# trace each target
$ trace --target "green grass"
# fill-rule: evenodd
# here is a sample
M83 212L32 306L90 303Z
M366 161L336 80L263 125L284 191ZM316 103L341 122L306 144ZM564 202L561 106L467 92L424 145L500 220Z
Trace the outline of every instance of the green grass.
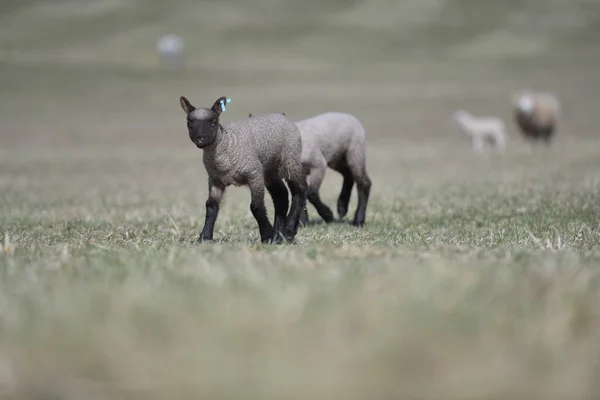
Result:
M0 261L0 318L2 355L7 368L0 385L17 398L74 398L95 393L110 399L250 397L387 398L586 398L597 390L599 306L600 143L568 143L531 154L518 146L502 157L475 155L459 144L423 146L424 158L414 158L415 149L374 145L369 148L374 188L366 228L358 230L346 224L316 224L300 231L295 245L279 246L260 245L245 189L230 189L217 223L216 243L191 245L202 225L205 184L197 154L172 150L142 154L129 149L116 156L100 152L61 152L52 158L39 153L4 154L0 163L1 225L5 240ZM322 196L333 206L341 180L330 173Z
M10 1L0 6L0 398L9 400L261 398L378 399L594 399L599 397L600 323L600 141L598 137L598 2L445 0L292 2L89 0ZM214 243L193 244L203 224L207 184L200 153L189 141L177 98L183 93L196 105L209 105L222 94L234 99L223 116L227 121L266 111L282 111L296 119L331 109L356 113L368 131L368 169L374 182L364 230L345 223L321 224L313 207L308 210L316 223L300 231L293 246L261 246L246 188L229 188L217 222ZM555 143L549 149L527 147L511 120L510 95L523 87L557 92L564 112ZM479 114L495 114L505 119L510 133L507 154L472 154L464 137L451 122L451 113L460 108ZM182 34L189 52L185 71L161 72L153 53L157 36L170 32ZM334 209L342 179L330 170L322 189L322 199ZM349 216L357 204L354 191Z

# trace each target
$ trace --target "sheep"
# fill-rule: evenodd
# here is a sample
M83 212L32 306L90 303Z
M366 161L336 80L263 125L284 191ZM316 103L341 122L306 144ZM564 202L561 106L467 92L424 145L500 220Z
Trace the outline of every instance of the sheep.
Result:
M187 124L190 140L199 148L203 150L203 163L207 172L209 195L205 204L206 210L205 223L198 238L199 242L212 240L215 222L219 211L219 205L226 188L231 185L240 186L248 186L251 194L250 209L258 224L262 243L281 243L282 236L289 242L293 241L297 233L302 210L305 208L307 187L302 170L301 162L302 140L297 126L285 116L278 114L267 114L249 119L244 119L221 125L219 119L229 99L221 97L209 108L195 108L186 97L180 96L180 104L187 117ZM264 201L265 186L273 200L275 213L273 226L269 221ZM288 184L291 194L291 207L288 202L288 192L283 180Z
M518 94L513 97L514 117L516 123L524 137L528 140L534 142L542 139L546 144L549 144L556 131L558 118L560 110L560 106L556 97L550 94L542 93L534 93L527 91Z
M490 142L491 146L499 151L503 151L506 146L506 136L504 124L501 119L494 117L477 117L470 114L463 110L458 110L453 115L454 121L460 126L463 131L471 137L472 147L475 151L482 151L486 140Z
M356 182L358 194L358 203L352 224L357 227L361 227L365 224L366 210L371 188L371 181L366 169L365 129L359 120L351 114L336 112L329 112L296 122L302 137L303 146L301 159L303 170L307 180L307 199L314 206L321 217L327 224L334 220L334 215L330 208L321 201L319 194L319 190L328 167L340 173L343 177L342 188L337 203L337 209L340 219L344 218L347 212L353 186ZM305 226L308 222L308 212L304 208L301 219L301 224Z

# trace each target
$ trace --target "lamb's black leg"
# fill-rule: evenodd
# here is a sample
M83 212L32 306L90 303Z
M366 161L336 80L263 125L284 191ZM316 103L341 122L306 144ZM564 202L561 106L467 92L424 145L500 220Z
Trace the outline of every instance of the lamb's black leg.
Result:
M307 199L316 209L319 215L328 223L332 222L334 218L331 209L321 201L318 191L322 183L327 167L324 157L317 165L313 167L307 177Z
M273 200L275 215L273 228L276 242L280 242L284 231L289 206L288 191L283 181L279 179L274 179L266 184L267 189Z
M218 215L220 202L222 198L225 189L223 186L212 184L209 180L209 197L205 203L206 209L205 222L203 228L197 241L199 242L212 240L213 236L214 226Z
M274 234L273 227L268 219L266 208L264 202L264 182L262 178L260 179L255 179L249 182L249 186L251 193L251 200L250 209L258 224L262 243L272 242Z
M292 242L296 236L302 212L306 205L307 191L307 187L306 180L302 177L301 179L289 180L287 181L291 194L291 204L289 213L287 217L286 224L284 231L284 235L287 241Z
M366 210L370 193L371 185L371 181L369 177L365 174L361 179L356 180L357 185L358 197L358 203L356 212L353 221L353 225L361 228L364 224L366 216Z
M308 224L309 218L308 213L306 205L301 212L300 221L299 219L300 226L307 226Z
M337 205L337 209L340 220L345 217L347 213L352 191L354 184L354 180L349 170L341 172L343 177L343 183L341 191L338 200Z
M315 207L318 213L325 222L328 223L332 222L334 219L333 213L330 208L321 201L318 191L317 192L314 188L308 187L307 197L308 201Z

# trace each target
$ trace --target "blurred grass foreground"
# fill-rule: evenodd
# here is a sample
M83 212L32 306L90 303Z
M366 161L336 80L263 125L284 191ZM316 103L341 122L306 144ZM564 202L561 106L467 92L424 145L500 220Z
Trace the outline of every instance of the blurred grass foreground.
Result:
M2 0L0 14L0 400L201 399L526 399L587 400L600 398L600 141L598 137L600 0L304 0L170 0ZM203 107L224 95L233 99L222 119L229 121L264 112L283 112L295 120L332 110L355 113L367 128L367 163L373 184L365 229L316 223L300 231L295 246L261 246L245 189L229 189L216 224L215 243L191 245L203 223L207 184L200 153L189 141L178 99L181 94ZM523 141L511 120L510 96L523 87L557 93L564 111L555 142L548 148L532 148ZM461 107L476 115L497 115L507 123L509 138L506 154L472 154L465 136L452 124L451 113ZM182 38L183 67L162 69L156 49L158 39L171 33ZM327 205L335 205L342 179L329 170L321 195Z

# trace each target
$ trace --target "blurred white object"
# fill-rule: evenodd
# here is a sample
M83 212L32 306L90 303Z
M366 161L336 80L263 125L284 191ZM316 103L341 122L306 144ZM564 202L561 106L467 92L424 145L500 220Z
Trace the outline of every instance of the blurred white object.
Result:
M157 41L156 50L159 55L164 66L168 68L178 69L182 67L184 59L183 54L184 46L182 38L177 35L171 34L163 36Z
M468 134L471 138L473 151L482 151L486 140L498 151L503 151L506 146L506 135L503 121L495 117L475 117L463 110L459 110L454 113L454 119L464 132Z
M530 113L533 109L534 103L532 98L528 95L524 95L519 98L518 103L518 107L522 112L526 113Z

